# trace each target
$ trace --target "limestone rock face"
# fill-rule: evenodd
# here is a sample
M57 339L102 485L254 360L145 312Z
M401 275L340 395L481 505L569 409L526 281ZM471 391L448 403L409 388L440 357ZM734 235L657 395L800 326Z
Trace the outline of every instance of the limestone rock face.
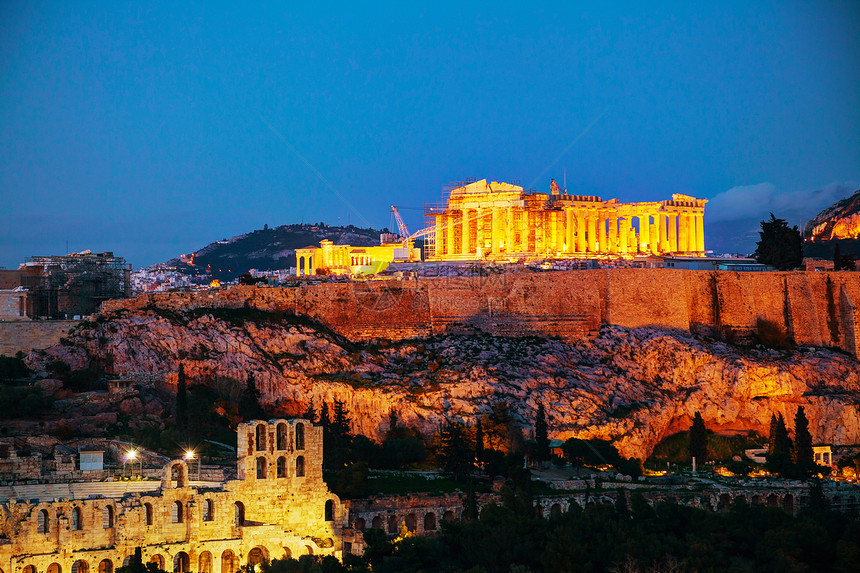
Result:
M664 436L689 428L694 413L700 410L708 427L717 431L768 431L771 414L780 411L790 423L799 405L804 405L815 442L860 443L860 418L856 404L860 395L860 363L845 354L820 348L802 347L795 350L741 349L719 341L653 328L603 327L596 339L572 342L541 338L509 338L486 335L444 336L393 342L354 343L305 318L259 313L246 316L199 309L189 312L144 310L109 315L106 320L82 323L63 343L28 356L29 367L43 370L49 360L66 360L76 369L96 364L113 374L164 373L169 381L181 362L191 383L208 383L225 395L243 384L252 372L263 401L287 416L300 413L311 398L315 404L336 399L344 401L352 416L353 430L377 438L386 431L388 414L394 408L402 421L430 434L447 418L474 421L476 414L489 412L494 404L505 403L529 436L538 402L546 404L551 436L612 439L624 456L645 457ZM151 404L123 403L120 411L156 413Z

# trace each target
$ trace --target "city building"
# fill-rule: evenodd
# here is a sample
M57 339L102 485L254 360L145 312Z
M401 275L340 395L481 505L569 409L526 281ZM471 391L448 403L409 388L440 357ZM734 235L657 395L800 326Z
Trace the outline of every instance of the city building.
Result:
M443 204L428 206L424 211L435 231L427 235L425 258L431 261L490 260L516 260L540 258L583 258L600 257L629 258L639 254L680 254L703 256L705 252L703 222L705 200L681 194L673 194L671 200L637 203L621 203L616 199L604 200L596 196L568 195L552 180L550 193L527 192L521 186L482 179L454 187Z

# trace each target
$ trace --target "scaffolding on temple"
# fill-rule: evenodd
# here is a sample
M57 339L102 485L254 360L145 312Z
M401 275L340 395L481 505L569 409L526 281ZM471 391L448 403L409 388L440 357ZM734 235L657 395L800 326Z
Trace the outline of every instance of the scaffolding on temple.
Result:
M88 315L96 312L103 301L131 296L130 265L121 257L115 257L112 252L94 254L89 251L58 256L34 256L23 264L22 286L29 290L28 304L28 316L54 319Z

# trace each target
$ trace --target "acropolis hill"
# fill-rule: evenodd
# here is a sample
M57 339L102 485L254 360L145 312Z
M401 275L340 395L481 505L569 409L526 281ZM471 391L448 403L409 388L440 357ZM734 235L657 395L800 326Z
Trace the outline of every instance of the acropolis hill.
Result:
M585 271L498 274L471 278L329 283L283 288L249 286L197 293L157 293L105 304L103 317L81 323L59 344L26 359L33 369L44 371L49 360L63 360L78 370L95 364L112 374L153 373L172 381L181 362L193 384L228 377L242 382L252 372L263 401L287 417L302 412L308 402L342 400L353 414L354 431L380 437L390 411L429 435L448 417L468 420L500 403L508 405L518 423L529 427L539 400L547 406L552 437L597 437L614 440L624 455L643 457L666 435L688 427L694 412L701 411L710 429L732 431L756 430L766 436L772 412L792 418L799 405L805 405L815 441L837 444L860 443L860 419L853 405L860 390L860 370L856 361L860 288L852 273L750 273L686 271L667 269L613 269ZM731 341L752 339L765 323L803 345L795 350L731 345ZM97 412L84 412L80 425L96 424ZM140 423L159 425L161 419L145 417Z

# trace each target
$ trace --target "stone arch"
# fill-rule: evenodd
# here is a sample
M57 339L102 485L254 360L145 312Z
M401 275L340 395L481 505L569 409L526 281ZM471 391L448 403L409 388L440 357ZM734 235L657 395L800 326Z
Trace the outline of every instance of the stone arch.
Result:
M244 504L240 501L236 501L234 504L234 526L237 527L243 526L245 521L245 508Z
M49 515L47 510L42 509L37 512L37 533L45 534L49 533Z
M108 505L103 508L103 520L102 525L103 529L112 529L115 524L114 513L114 509L112 505Z
M413 532L417 531L417 518L414 513L410 513L406 515L404 522L406 526L408 531Z
M109 559L103 559L98 566L98 573L113 573L113 562Z
M305 550L307 555L314 555L314 553L313 549L311 545L305 545Z
M261 456L256 458L256 479L266 479L267 459Z
M333 500L326 500L324 507L324 521L330 522L334 520L334 504Z
M437 528L437 521L436 514L432 512L429 512L424 516L423 527L425 531L435 531Z
M782 502L782 506L784 510L788 513L793 514L794 512L794 496L790 493L786 493L783 497Z
M364 518L360 517L354 521L353 528L358 531L364 531L366 527L366 522Z
M148 502L144 503L144 521L146 526L150 526L153 525L154 517L154 513L152 504Z
M303 423L300 422L295 424L295 446L297 450L305 450L305 429Z
M301 477L305 476L305 461L304 456L298 456L296 459L296 470L295 477Z
M443 521L449 522L454 521L455 517L455 516L453 512L454 511L448 510L444 512L443 517Z
M255 441L256 451L261 452L265 452L266 448L266 424L261 423L256 426L255 433Z
M198 560L198 573L212 573L212 553L208 551L204 551L199 554Z
M79 559L72 564L71 573L88 573L88 564L84 559Z
M248 565L258 565L269 560L269 553L267 549L263 546L256 546L250 550L248 554Z
M46 573L62 573L62 569L60 565L58 563L54 562L49 565L46 571Z
M210 522L214 520L214 502L210 499L206 498L202 505L202 521Z
M76 531L81 530L83 525L82 514L81 509L76 506L72 508L70 518L70 526L71 530Z
M753 505L762 505L763 503L763 498L761 494L754 494L752 497L751 501Z
M188 573L190 570L190 559L188 553L181 551L175 555L173 562L173 573Z
M235 573L238 567L237 559L233 551L229 549L222 551L221 560L221 573Z
M22 573L37 573L36 569L34 565L28 565L23 568Z
M375 529L382 529L383 525L383 521L381 516L377 515L372 520L371 527Z
M184 519L184 508L182 502L178 500L171 503L171 523L182 523Z
M287 547L283 547L283 559L291 559L292 557L292 551Z
M399 532L397 515L391 515L388 520L388 524L387 530L390 535L395 535Z
M184 488L189 486L188 477L188 468L184 461L180 460L173 460L165 466L162 482L162 489Z
M727 512L730 508L732 502L732 498L731 494L727 493L723 493L719 495L717 506L717 510L723 512Z
M554 503L550 508L550 519L559 519L562 515L562 509L560 503Z
M160 554L155 554L149 558L149 562L157 565L159 569L164 570L165 565L165 561L164 557Z
M287 449L287 425L282 422L277 424L276 435L277 449L282 451Z
M287 478L287 468L286 459L283 455L277 459L276 471L277 469L277 478Z
M766 505L769 507L779 507L779 498L776 493L772 493L766 497Z

